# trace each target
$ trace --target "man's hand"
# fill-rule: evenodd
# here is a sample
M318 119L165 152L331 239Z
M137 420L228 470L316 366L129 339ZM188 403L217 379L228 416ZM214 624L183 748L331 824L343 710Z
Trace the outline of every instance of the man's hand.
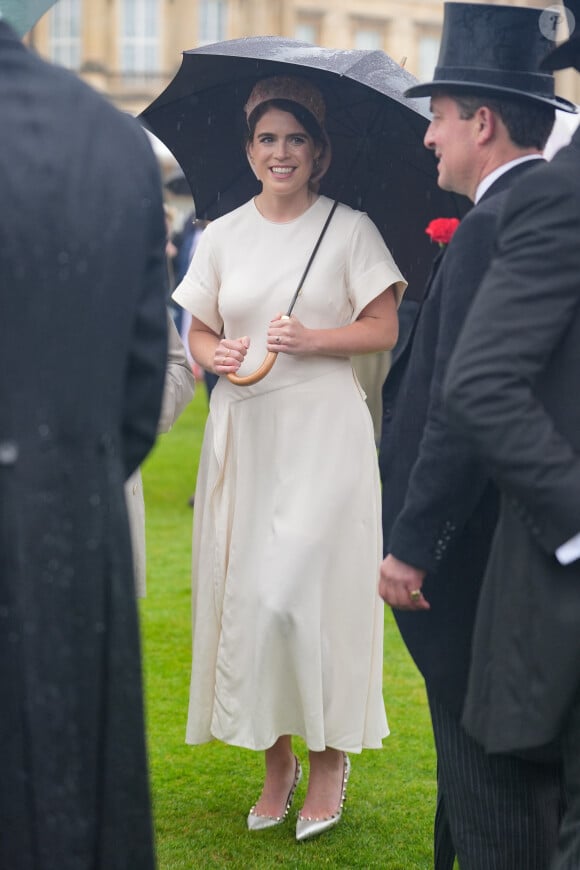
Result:
M382 562L380 573L379 592L382 599L393 608L404 610L430 610L430 605L423 596L421 589L426 572L399 560L390 554Z

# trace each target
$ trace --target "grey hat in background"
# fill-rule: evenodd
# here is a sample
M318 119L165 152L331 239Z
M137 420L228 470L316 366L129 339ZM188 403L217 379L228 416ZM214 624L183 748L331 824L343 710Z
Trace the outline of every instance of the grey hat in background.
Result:
M22 37L30 30L39 19L57 0L0 0L0 19L4 20Z

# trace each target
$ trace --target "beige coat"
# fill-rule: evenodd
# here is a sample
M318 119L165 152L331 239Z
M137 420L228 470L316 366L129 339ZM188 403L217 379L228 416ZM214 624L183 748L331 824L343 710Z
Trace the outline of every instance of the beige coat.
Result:
M158 433L167 433L193 397L195 380L181 340L172 319L168 313L168 356L161 412L158 424ZM139 598L146 595L146 549L145 526L145 508L141 472L138 468L125 483L125 490L132 541L136 591Z

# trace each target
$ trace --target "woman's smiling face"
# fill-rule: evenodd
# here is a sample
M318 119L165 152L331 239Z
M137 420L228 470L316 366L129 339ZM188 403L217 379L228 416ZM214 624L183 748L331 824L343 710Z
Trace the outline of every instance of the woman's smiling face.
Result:
M306 189L313 172L313 165L320 149L315 144L308 132L292 114L271 106L256 124L253 139L247 146L248 155L258 178L262 183L264 193L273 193L277 195L289 195L298 193Z

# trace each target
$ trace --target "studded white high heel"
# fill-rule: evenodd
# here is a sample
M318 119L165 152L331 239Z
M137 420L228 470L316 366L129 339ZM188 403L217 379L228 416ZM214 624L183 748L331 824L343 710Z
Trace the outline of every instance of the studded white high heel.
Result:
M272 816L261 815L255 812L255 805L251 808L247 818L247 826L249 831L259 831L274 827L283 823L287 817L297 788L301 780L302 774L302 769L298 758L295 756L296 767L294 780L286 801L282 815L276 817Z
M349 757L344 752L344 761L342 785L340 801L337 811L333 814L329 816L321 818L304 817L299 811L296 827L296 840L301 842L316 836L328 830L337 825L340 820L343 808L346 798L347 785L350 773L351 766Z

